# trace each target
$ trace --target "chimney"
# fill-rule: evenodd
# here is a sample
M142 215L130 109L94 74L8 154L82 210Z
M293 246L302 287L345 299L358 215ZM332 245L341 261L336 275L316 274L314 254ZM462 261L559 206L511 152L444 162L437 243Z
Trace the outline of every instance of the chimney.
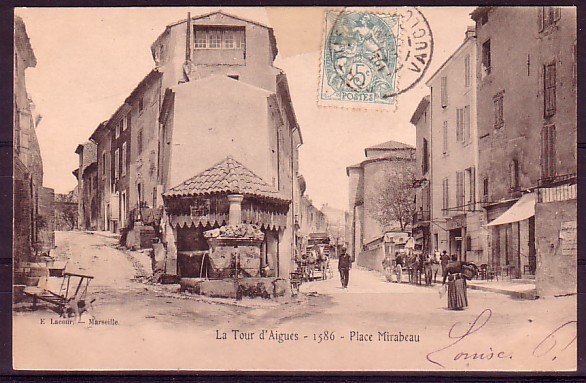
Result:
M467 39L475 37L475 27L473 26L467 26L467 29L465 35L465 39Z

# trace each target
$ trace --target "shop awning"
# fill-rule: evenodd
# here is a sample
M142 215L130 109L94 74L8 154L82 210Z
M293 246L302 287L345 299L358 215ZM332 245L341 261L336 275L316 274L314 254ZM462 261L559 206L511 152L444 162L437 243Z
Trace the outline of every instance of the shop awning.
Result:
M529 218L535 215L535 206L536 198L535 193L528 193L523 195L519 200L500 216L485 226L494 226L507 224L524 220Z

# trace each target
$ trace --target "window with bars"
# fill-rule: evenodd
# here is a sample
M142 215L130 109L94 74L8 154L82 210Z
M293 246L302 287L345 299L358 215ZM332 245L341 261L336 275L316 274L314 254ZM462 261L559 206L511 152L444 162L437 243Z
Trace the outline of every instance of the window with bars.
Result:
M544 66L544 117L550 117L554 115L556 111L556 66L555 62L545 65Z
M442 128L443 142L443 153L445 156L448 152L448 122L444 120Z
M542 128L541 137L541 168L542 178L548 178L556 176L556 132L555 125L547 125Z
M456 111L456 141L463 141L464 133L464 109L462 108L457 108Z
M449 206L449 188L448 179L447 177L442 180L442 210L444 214L445 215L446 215L448 210L447 210Z
M494 125L495 129L498 129L503 127L504 123L504 92L500 92L493 97L494 107Z
M464 172L460 171L456 172L456 204L460 209L464 204L465 195L464 178Z
M440 91L441 99L441 105L443 108L447 107L448 103L448 98L447 81L447 77L441 77Z
M466 55L464 59L464 77L465 87L469 87L471 84L471 72L470 55Z
M195 35L194 44L194 49L245 49L245 35L244 28L221 28L217 27L195 26L194 31Z

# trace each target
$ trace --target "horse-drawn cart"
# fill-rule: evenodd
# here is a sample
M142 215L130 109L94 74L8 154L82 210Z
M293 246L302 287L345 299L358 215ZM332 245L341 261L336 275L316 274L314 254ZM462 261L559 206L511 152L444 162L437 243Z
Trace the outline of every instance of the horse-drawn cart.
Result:
M88 310L91 303L87 301L87 296L89 284L94 277L87 275L71 273L67 272L63 274L63 279L58 293L39 287L28 287L23 290L25 295L31 297L33 301L33 310L37 309L38 300L46 302L55 306L59 315L66 318L76 316L80 318L82 313Z

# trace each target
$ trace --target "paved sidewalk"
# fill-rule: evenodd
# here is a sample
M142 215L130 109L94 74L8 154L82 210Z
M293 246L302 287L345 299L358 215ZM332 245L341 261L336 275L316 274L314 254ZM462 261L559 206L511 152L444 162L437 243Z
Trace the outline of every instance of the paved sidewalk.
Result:
M509 295L517 298L528 299L537 299L538 297L534 281L527 280L528 282L504 280L499 281L479 280L472 280L467 283L470 289L480 290L492 292Z

